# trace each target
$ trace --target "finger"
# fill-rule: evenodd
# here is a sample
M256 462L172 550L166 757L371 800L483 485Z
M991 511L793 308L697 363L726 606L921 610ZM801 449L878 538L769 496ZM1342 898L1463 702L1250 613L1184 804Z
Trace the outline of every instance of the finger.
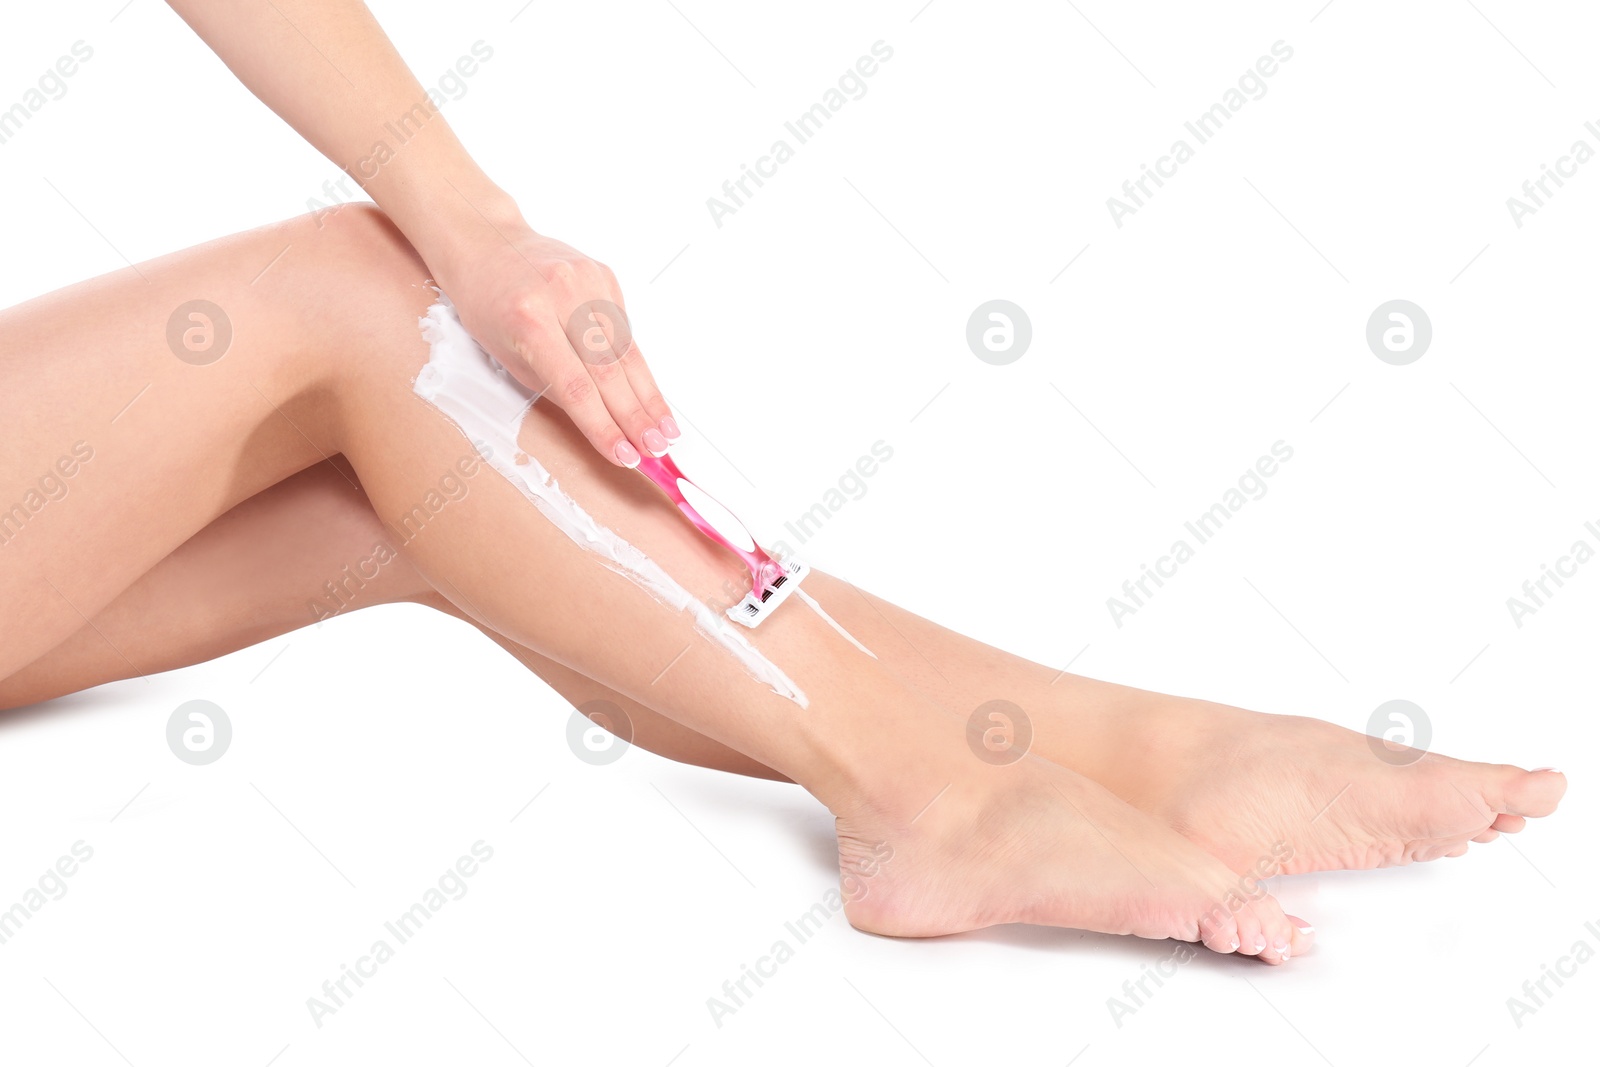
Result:
M543 394L563 409L596 450L610 461L624 467L636 467L640 461L639 452L613 418L587 365L578 355L559 326L550 320L541 320L526 327L524 333L514 341L516 350L524 363L531 366L537 360L550 384Z
M610 307L616 309L616 322L606 324L609 352L617 357L639 402L652 422L670 444L681 436L681 432L644 358L626 311L625 300L614 274L604 264L596 264L604 290L610 294Z
M634 340L621 355L620 363L635 393L646 412L670 444L681 436L681 432L637 344Z
M633 444L655 456L665 455L669 444L661 429L659 417L652 417L636 393L623 364L625 355L636 352L626 314L616 303L604 298L581 301L568 318L567 331L569 342L598 388L601 399L612 418Z

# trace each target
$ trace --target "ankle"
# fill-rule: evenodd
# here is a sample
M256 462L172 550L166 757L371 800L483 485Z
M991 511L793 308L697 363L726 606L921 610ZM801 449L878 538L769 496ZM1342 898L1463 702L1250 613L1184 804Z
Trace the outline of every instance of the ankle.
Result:
M795 768L780 768L820 800L841 822L906 827L943 791L983 767L966 746L962 721L914 692L896 686L898 691L842 707L817 701L804 714L808 718L801 728L801 758Z

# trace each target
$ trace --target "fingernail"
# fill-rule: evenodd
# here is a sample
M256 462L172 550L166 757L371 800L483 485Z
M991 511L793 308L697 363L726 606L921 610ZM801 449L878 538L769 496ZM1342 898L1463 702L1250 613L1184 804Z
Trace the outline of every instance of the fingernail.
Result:
M1556 767L1545 767L1535 768L1533 773L1547 772L1562 773Z
M614 454L618 462L629 468L637 467L642 460L638 452L628 440L622 440L615 446Z
M659 457L665 454L668 448L668 441L654 428L643 431L642 442L653 456Z
M660 421L659 426L661 433L670 441L674 441L681 436L681 431L673 418L669 415Z

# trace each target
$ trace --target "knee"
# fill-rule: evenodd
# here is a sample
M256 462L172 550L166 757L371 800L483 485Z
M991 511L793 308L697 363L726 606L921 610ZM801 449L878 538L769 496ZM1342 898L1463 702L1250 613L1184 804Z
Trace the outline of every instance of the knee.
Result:
M345 273L344 281L348 284L365 279L393 282L401 280L414 284L427 274L427 266L419 254L383 209L368 202L354 202L312 213L302 218L314 231L314 242L328 265Z
M358 238L364 234L369 238L387 229L398 229L383 209L374 203L363 201L353 201L331 207L316 210L303 217L320 233L336 238Z
M285 235L298 270L285 273L275 298L296 308L301 338L291 347L305 363L305 373L312 381L328 387L331 395L369 394L376 385L385 394L403 379L406 390L426 354L417 322L435 298L429 284L432 275L423 259L382 208L366 203L352 203L290 219Z

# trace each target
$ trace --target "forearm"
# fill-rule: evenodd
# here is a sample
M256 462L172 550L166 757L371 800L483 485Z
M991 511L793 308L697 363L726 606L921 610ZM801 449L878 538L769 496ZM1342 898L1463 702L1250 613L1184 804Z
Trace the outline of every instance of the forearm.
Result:
M449 275L456 250L487 231L519 218L515 204L477 166L365 5L357 0L169 0L170 5L255 95L350 176L386 211L437 274Z

